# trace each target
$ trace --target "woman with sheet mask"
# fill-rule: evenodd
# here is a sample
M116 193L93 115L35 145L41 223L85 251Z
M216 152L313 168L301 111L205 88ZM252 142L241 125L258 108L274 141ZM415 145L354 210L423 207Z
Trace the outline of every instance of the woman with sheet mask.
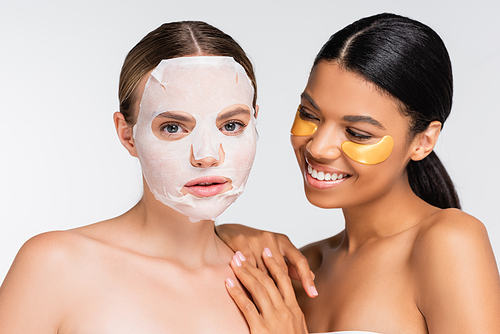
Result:
M243 191L254 159L256 144L256 85L252 65L242 49L230 36L203 22L175 22L162 25L142 39L126 57L120 77L120 112L115 113L114 119L119 139L132 156L139 158L145 180L143 197L130 211L110 220L67 231L45 233L29 240L19 252L0 290L0 333L7 333L249 333L248 325L224 287L224 279L229 277L236 281L229 264L233 253L214 233L214 221ZM293 332L284 327L284 333Z
M442 126L450 112L452 99L452 76L450 59L442 40L433 30L419 22L392 14L380 14L357 21L334 34L322 48L315 61L291 130L291 141L303 176L305 193L311 203L322 208L342 208L345 219L345 230L335 236L304 247L301 255L290 243L286 237L239 226L218 226L218 233L237 252L231 264L238 278L243 277L256 305L240 292L240 287L228 285L228 289L252 327L266 328L261 319L281 313L281 309L268 306L280 300L280 293L289 302L290 279L282 275L273 278L277 285L251 264L272 269L285 256L292 265L291 276L299 276L305 289L294 287L310 332L380 333L498 333L500 326L500 277L486 231L481 222L459 210L460 205L451 180L433 150ZM242 235L246 235L248 241L243 242ZM314 273L310 273L307 260Z

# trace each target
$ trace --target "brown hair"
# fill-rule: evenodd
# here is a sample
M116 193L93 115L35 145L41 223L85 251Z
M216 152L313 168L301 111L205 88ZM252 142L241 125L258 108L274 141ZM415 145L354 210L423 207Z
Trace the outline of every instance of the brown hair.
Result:
M162 60L186 56L204 55L209 56L226 56L233 57L235 61L242 65L253 84L254 90L253 105L255 109L257 94L257 86L252 64L246 55L244 51L234 39L220 30L204 22L196 21L183 21L164 24L147 34L128 54L121 69L119 87L120 112L124 115L126 122L132 126L136 120L136 115L134 108L138 98L136 91L139 82L147 73L155 68Z

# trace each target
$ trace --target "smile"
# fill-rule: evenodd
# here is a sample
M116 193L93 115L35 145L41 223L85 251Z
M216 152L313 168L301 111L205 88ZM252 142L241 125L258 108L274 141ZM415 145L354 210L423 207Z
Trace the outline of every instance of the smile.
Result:
M198 178L187 183L183 188L186 189L186 193L190 193L196 197L209 197L217 195L230 189L226 189L231 185L231 181L223 177L217 176L208 176L204 177Z
M309 175L313 178L320 181L334 181L342 179L349 176L348 174L334 173L326 173L322 171L318 171L313 168L309 165L308 166L307 170Z
M306 160L306 169L305 178L308 184L316 188L321 189L326 189L330 188L335 187L348 180L351 176L350 174L337 171L334 171L330 168L321 168L321 166L314 167Z

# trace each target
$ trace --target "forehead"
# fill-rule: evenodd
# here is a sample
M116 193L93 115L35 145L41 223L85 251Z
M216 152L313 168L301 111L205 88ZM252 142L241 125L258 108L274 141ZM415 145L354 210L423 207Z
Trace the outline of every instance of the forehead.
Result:
M163 61L151 74L146 84L141 103L141 111L157 114L166 111L183 111L196 114L216 113L229 106L236 104L245 104L251 109L253 97L253 87L242 67L229 57L184 57Z
M310 96L324 117L333 116L343 117L347 115L359 116L364 115L368 115L376 119L383 124L387 122L392 123L396 118L406 123L406 118L401 113L398 105L391 96L382 92L377 86L360 75L342 68L335 62L320 62L312 71L305 90L306 95Z

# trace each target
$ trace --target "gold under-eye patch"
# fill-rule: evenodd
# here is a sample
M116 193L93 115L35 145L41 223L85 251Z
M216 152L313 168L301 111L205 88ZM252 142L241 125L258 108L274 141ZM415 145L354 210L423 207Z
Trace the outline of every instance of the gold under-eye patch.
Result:
M295 119L291 129L291 134L297 136L309 136L313 134L317 129L317 125L314 123L303 119L300 115L300 111L298 109L295 116Z
M355 143L350 141L346 141L342 143L342 149L345 154L350 158L356 162L368 165L372 165L380 163L386 160L390 155L392 151L394 143L391 136L387 135L382 138L378 143L370 145L366 145Z

